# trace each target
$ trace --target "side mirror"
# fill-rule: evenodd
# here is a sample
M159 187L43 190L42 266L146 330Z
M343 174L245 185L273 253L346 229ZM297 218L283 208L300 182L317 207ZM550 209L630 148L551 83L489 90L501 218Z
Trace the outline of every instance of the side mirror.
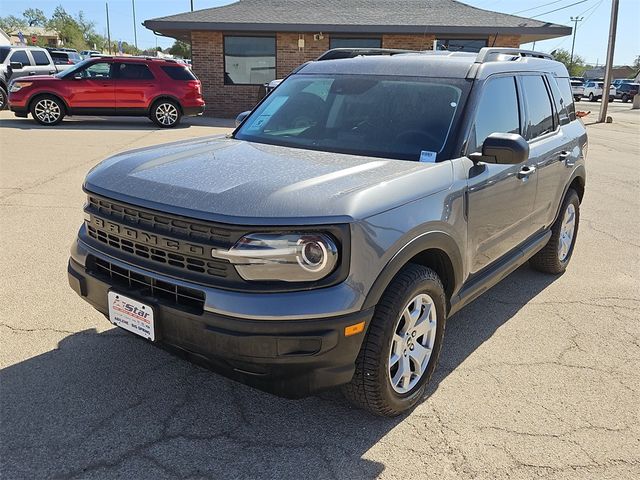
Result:
M237 116L235 120L235 126L238 127L246 118L252 112L250 111L244 111Z
M23 64L20 62L10 62L10 66L12 70L19 70L23 68Z
M476 153L471 154L469 157L475 164L479 162L511 165L525 162L529 156L529 144L521 135L508 133L493 133L486 138L482 147L482 154Z
M75 80L81 80L83 77L82 73L75 73L72 78Z

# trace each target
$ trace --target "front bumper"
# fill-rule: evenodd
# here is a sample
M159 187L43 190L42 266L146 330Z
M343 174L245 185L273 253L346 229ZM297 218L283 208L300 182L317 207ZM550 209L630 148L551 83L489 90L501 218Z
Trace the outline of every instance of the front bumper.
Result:
M69 262L68 269L69 284L81 297L103 314L108 315L107 292L112 289L151 305L154 309L157 345L186 354L189 358L229 377L268 392L289 398L303 397L315 392L349 382L354 373L355 361L362 343L364 332L348 337L344 335L344 327L365 321L365 332L373 313L373 309L324 319L257 320L227 316L206 311L195 313L180 309L159 298L141 295L138 291L115 286L72 258Z

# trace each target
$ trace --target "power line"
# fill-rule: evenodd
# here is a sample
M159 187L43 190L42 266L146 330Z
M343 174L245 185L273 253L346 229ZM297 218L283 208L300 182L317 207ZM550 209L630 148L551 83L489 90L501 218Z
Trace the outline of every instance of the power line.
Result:
M579 1L566 6L562 7L546 12L536 15L530 18L535 18L562 10L569 8L573 6L587 2L589 0L581 0Z
M511 15L515 15L533 10L547 6L558 3L565 0L556 0L551 2L533 7L523 10L511 13L513 14Z

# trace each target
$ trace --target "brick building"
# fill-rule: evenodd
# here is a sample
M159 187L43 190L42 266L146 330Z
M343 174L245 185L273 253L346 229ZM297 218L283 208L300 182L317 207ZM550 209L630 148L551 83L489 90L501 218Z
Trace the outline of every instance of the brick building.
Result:
M242 111L252 108L260 98L262 85L274 79L284 77L300 64L313 59L330 48L349 47L394 48L424 50L434 49L476 51L485 46L500 46L517 47L524 43L568 35L572 32L570 27L475 8L455 0L240 0L229 5L148 20L143 25L159 34L191 42L193 69L201 80L209 116L233 117Z

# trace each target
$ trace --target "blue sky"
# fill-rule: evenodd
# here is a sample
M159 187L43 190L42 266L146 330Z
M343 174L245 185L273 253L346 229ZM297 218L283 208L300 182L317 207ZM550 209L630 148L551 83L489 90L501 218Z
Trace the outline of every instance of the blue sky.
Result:
M605 60L609 24L611 0L463 0L468 4L481 8L507 13L512 13L532 9L520 15L532 17L544 13L538 19L550 22L569 25L571 16L582 16L586 19L579 24L576 43L576 52L589 62L602 64ZM31 0L27 2L16 0L0 0L0 15L19 15L26 7L40 8L49 16L59 3L69 12L74 14L81 10L96 23L98 33L106 33L105 2L100 0ZM630 64L640 52L640 35L638 31L638 19L640 19L640 0L620 0L620 7L615 60L615 64ZM156 43L163 48L171 45L174 40L155 36L152 32L139 24L146 19L179 13L190 10L190 0L135 0L136 10L138 46L142 48L153 47ZM110 13L112 39L133 42L132 0L108 0ZM535 49L548 52L556 48L571 49L571 37L562 38L538 43ZM193 0L195 10L233 3L228 0ZM578 4L552 13L546 13L578 2Z

